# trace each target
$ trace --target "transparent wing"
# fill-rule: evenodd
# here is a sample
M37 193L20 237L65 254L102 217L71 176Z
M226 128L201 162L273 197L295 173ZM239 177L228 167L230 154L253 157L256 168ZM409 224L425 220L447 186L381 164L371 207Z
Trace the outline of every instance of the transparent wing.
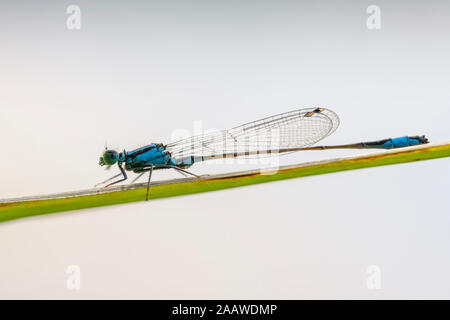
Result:
M233 153L250 153L262 150L276 150L309 146L328 136L336 130L339 124L339 118L333 111L323 108L306 108L280 114L255 121L227 130L193 136L189 138L180 140L167 145L166 148L174 158L178 158L192 156L203 156L205 157Z

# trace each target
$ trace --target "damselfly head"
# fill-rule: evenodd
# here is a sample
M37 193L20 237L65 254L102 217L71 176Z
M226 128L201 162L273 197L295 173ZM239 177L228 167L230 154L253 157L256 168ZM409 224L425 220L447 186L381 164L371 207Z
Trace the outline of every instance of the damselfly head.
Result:
M100 157L99 164L101 166L106 165L110 165L108 166L115 164L119 159L119 155L116 151L112 150L106 150L105 152L104 150L102 157Z

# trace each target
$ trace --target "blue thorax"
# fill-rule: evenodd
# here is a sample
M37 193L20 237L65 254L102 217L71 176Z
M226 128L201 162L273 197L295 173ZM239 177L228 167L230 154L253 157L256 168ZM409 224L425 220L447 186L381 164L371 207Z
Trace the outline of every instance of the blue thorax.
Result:
M127 170L132 170L152 165L156 167L161 166L170 165L174 165L169 153L165 149L165 147L161 144L152 144L125 153L123 161Z

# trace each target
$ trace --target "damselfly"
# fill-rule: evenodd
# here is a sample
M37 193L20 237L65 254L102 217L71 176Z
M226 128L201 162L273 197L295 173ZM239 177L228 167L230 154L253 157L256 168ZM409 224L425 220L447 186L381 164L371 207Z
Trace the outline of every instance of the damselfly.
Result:
M428 143L426 136L407 136L385 139L377 141L328 146L311 146L315 143L333 133L339 125L339 117L332 111L325 108L306 108L280 114L255 121L227 130L198 135L167 144L153 143L131 151L118 152L114 150L105 149L99 163L102 166L106 165L109 167L117 163L120 173L102 182L98 185L104 184L120 176L123 177L103 187L105 188L123 181L127 179L126 171L131 171L138 174L134 182L146 172L149 172L147 187L147 198L153 170L164 169L174 169L182 173L200 177L185 170L197 162L215 159L235 157L250 157L273 156L296 151L309 150L344 149L369 149L373 148L386 149L398 148Z

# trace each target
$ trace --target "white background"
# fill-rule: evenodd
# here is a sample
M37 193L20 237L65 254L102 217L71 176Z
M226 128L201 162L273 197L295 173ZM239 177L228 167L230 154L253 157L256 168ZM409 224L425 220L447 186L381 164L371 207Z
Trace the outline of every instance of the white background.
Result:
M106 140L111 148L129 149L153 142L168 142L175 129L194 130L194 121L200 120L205 129L231 127L266 116L303 107L322 106L334 110L341 118L341 127L323 143L346 143L406 135L427 134L433 143L449 140L449 87L450 81L449 4L443 1L341 1L291 1L211 1L171 2L141 1L93 3L89 1L61 2L2 1L0 5L0 124L1 169L0 198L85 189L115 173L105 171L96 165ZM326 175L183 197L31 218L0 224L0 298L442 298L449 298L449 217L447 201L450 177L448 159L436 160ZM355 152L304 152L284 157L282 164L322 159ZM81 30L66 29L67 5L79 4L82 14ZM373 3L381 7L381 30L366 29L366 8ZM82 289L68 291L66 268L73 264L81 267ZM372 264L381 267L381 290L368 290L366 268ZM204 163L192 167L194 173L209 173L247 168ZM155 179L178 177L177 173L157 172Z

